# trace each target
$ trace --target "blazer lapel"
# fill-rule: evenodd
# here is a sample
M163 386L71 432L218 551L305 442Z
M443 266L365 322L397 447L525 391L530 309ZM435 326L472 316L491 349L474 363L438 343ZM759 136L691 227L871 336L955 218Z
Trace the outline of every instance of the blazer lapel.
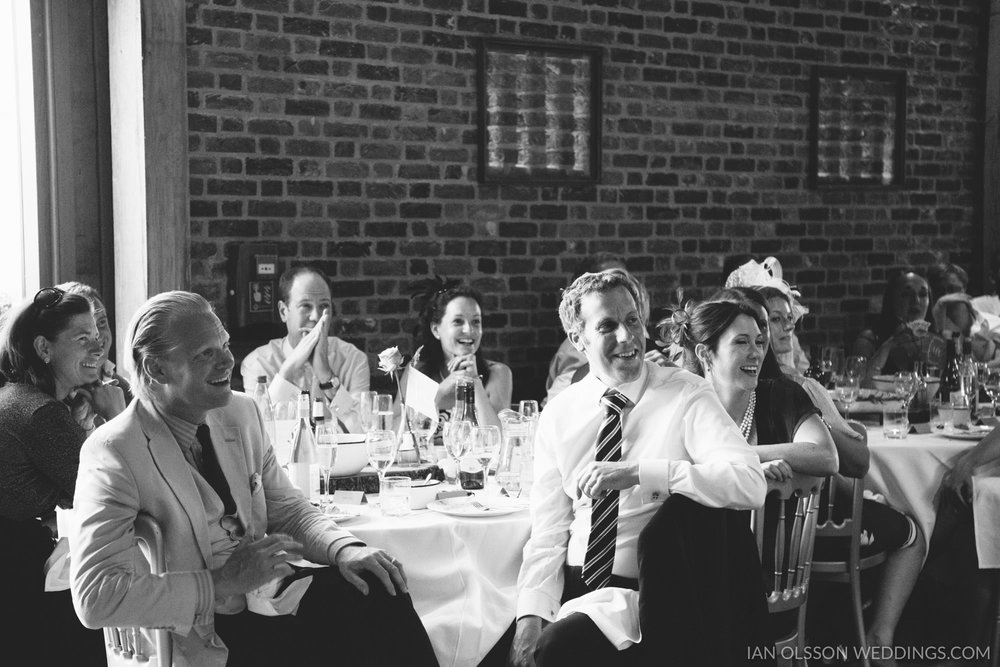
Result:
M252 502L250 484L250 474L239 428L225 425L218 410L212 410L205 419L211 430L213 443L219 464L228 483L237 508L237 513L249 533L253 529Z
M136 409L142 429L147 438L151 456L161 475L188 516L206 567L212 563L211 545L204 505L189 465L185 459L180 448L169 429L155 411L140 401Z

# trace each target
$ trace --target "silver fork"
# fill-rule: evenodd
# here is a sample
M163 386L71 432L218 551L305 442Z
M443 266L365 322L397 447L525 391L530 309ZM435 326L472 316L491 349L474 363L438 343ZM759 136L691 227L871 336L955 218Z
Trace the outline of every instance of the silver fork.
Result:
M474 500L469 504L476 509L482 511L489 511L491 508L488 506L484 505L478 501Z

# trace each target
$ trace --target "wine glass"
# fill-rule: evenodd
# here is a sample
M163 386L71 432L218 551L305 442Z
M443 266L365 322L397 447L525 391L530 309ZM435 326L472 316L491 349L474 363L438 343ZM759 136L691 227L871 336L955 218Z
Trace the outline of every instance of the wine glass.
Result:
M510 498L518 498L521 492L521 479L520 464L508 467L506 470L498 470L496 476L497 482L505 494Z
M380 490L387 470L392 465L397 453L398 441L394 432L385 430L373 429L366 435L366 445L370 463L378 474Z
M845 365L845 373L853 375L860 379L865 376L868 361L865 356L858 355L856 356L851 356L846 358Z
M472 453L483 468L484 482L483 490L486 490L490 469L497 461L500 445L500 429L496 426L478 426L473 429Z
M902 399L904 409L907 409L910 402L916 390L916 379L913 372L901 371L896 373L894 380L894 388L896 395Z
M417 436L417 445L421 451L421 455L429 460L432 460L431 455L430 437L434 430L436 423L434 417L426 415L410 406L405 406L407 418L410 430Z
M373 418L374 402L378 392L370 391L361 391L352 395L355 401L362 431L366 433L372 429L373 425Z
M848 372L841 377L836 389L839 399L845 404L845 418L849 419L851 406L856 399L859 391L860 379L859 375Z
M446 451L454 460L454 473L448 481L458 485L461 458L469 452L471 446L472 432L472 425L470 421L461 420L445 423L443 431L443 439Z
M319 466L323 491L320 497L320 507L325 510L332 503L331 474L336 458L338 445L336 437L338 429L334 423L317 423L315 436L316 442L317 462Z
M519 403L519 412L524 418L531 419L537 419L539 412L539 408L538 401L534 400L521 400Z
M393 403L393 396L389 394L376 394L373 403L373 410L374 428L378 430L383 430L392 431L394 414Z
M831 389L834 385L833 377L844 367L844 352L840 347L823 347L821 361L821 383L826 387Z
M988 368L983 383L983 385L992 402L993 415L995 418L997 411L997 401L1000 396L1000 369L992 368Z

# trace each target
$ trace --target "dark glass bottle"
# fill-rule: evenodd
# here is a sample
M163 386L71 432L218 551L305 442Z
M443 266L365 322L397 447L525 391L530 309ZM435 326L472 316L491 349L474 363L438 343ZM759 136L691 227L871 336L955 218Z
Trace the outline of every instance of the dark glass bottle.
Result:
M803 375L808 378L814 379L825 387L827 383L824 379L823 374L821 355L821 348L817 345L810 345L810 361L809 366L806 370Z
M956 332L946 343L945 363L942 371L938 394L943 403L949 403L953 394L958 394L962 392L961 377L961 344L959 336Z

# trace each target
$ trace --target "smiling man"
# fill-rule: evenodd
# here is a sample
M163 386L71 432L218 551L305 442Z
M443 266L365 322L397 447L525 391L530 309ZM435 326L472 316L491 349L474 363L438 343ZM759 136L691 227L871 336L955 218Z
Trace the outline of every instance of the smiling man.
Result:
M658 527L652 534L647 529L662 513L666 500L685 495L704 509L761 507L766 485L758 460L716 397L710 384L680 368L665 368L644 360L645 332L639 309L639 286L628 273L615 269L581 276L564 292L558 313L571 343L587 356L591 373L549 402L538 421L532 494L532 534L525 549L518 583L519 599L511 662L516 665L643 664L642 654L656 647L667 619L661 608L670 599L682 599L663 572L671 567L662 552L671 553ZM730 664L715 660L707 650L705 664ZM664 654L656 654L651 664L661 664ZM763 591L755 604L763 610ZM644 556L653 569L640 567ZM652 622L657 632L641 629Z
M329 333L333 318L332 300L328 277L318 268L302 265L287 270L279 279L279 314L287 329L286 337L272 340L248 354L241 366L244 387L249 393L259 376L266 376L270 382L270 396L274 403L294 400L302 390L309 390L314 398L323 395L336 406L342 419L354 410L351 393L369 390L370 374L367 357L361 350Z
M87 627L132 626L169 628L178 664L215 666L288 664L312 665L327 661L331 641L344 664L437 665L434 653L408 595L402 565L385 551L368 547L313 507L288 481L265 438L261 417L252 399L229 388L234 362L227 333L205 299L189 292L169 292L154 297L141 306L128 326L129 363L137 398L119 417L98 428L83 446L74 502L76 529L70 534L72 594L78 615ZM162 526L167 574L151 576L134 538L133 525L139 513L149 514ZM327 568L294 582L280 598L270 597L301 556ZM263 615L249 611L250 600L262 598L283 616ZM392 627L394 642L384 642L384 627Z

